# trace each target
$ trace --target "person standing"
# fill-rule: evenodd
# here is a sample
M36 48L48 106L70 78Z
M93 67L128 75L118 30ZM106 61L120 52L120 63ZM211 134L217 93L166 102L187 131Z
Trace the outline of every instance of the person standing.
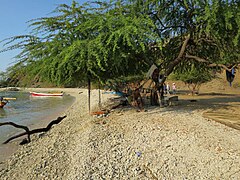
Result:
M167 87L165 83L163 83L164 94L167 94Z
M170 86L168 82L167 81L166 90L167 94L170 94Z
M174 83L173 82L172 87L173 94L176 94L176 84Z

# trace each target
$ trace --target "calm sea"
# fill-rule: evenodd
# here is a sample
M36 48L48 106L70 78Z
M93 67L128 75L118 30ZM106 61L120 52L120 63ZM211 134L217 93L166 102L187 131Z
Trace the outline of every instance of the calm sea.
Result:
M0 108L0 122L6 122L10 121L18 124L30 127L41 127L44 125L44 127L52 120L56 119L58 116L60 114L73 103L74 97L67 95L60 97L31 97L29 93L25 92L0 92L0 96L7 97L13 97L17 100L10 100L9 103L4 106L4 108ZM20 132L24 132L24 130L16 128L12 126L0 126L0 146L6 140L13 135Z

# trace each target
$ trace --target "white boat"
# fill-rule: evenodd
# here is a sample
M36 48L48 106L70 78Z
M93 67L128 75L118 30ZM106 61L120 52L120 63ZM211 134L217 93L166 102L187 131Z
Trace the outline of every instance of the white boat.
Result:
M30 92L31 96L39 96L43 97L44 95L44 97L59 96L63 96L64 93L62 92L58 93L52 92L47 93L39 92Z

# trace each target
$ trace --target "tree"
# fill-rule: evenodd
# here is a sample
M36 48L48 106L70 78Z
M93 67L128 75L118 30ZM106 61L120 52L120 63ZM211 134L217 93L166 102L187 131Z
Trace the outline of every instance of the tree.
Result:
M148 37L149 28L152 24L151 20L143 17L145 16L138 13L138 15L125 12L125 6L119 1L113 1L109 3L104 3L96 2L99 7L92 7L87 4L84 6L77 6L77 2L73 2L72 6L61 5L55 10L59 13L56 17L41 18L31 21L30 25L33 29L34 34L42 35L38 37L30 35L12 37L8 43L20 39L24 40L9 47L7 50L14 48L23 48L22 52L18 57L22 62L18 64L24 64L28 66L40 62L36 68L41 70L35 72L42 77L58 84L62 84L66 85L73 84L81 78L85 80L89 78L101 81L105 81L109 77L113 78L125 75L138 73L143 70L146 63L147 57L145 53Z
M113 0L105 2L96 2L92 5L86 4L79 6L74 0L71 6L65 5L61 5L54 11L59 14L56 16L36 19L31 22L30 26L33 27L33 35L19 36L13 37L9 43L15 40L22 39L24 40L10 47L7 49L18 48L24 48L18 57L23 66L31 66L38 61L38 67L33 71L40 77L56 83L66 85L74 84L81 79L85 79L90 78L94 80L103 82L110 77L113 78L124 75L140 74L147 71L148 67L153 63L157 64L160 68L160 72L164 74L163 83L168 75L173 72L175 68L185 68L192 67L187 64L202 63L209 68L217 66L229 70L229 65L234 65L239 63L239 47L240 29L239 10L240 5L239 1L229 0L208 0L204 1L200 0L148 0L144 1L138 0L134 1L128 0Z
M153 1L145 1L146 5L144 6L154 22L155 26L155 31L159 36L160 42L156 43L155 48L159 47L158 52L159 50L160 60L159 67L164 75L164 77L160 86L163 84L169 74L173 72L177 68L185 69L191 67L189 64L205 64L204 68L220 67L230 71L229 65L233 66L239 63L240 60L239 55L239 35L240 31L239 10L240 3L237 1L224 1L218 0L206 1L196 0L192 1L178 0L179 1L171 0L165 0ZM163 100L163 92L161 97ZM188 69L189 72L192 69Z
M202 84L209 81L215 76L212 75L212 71L214 70L210 70L205 67L204 68L204 63L202 66L201 64L197 67L196 68L196 64L190 64L190 67L185 69L185 72L182 68L181 71L175 70L174 75L173 77L177 80L183 81L188 87L192 95L197 94L199 94L199 90ZM202 67L199 67L200 66Z
M202 63L206 63L209 67L221 64L222 67L226 68L225 64L233 64L239 61L239 53L234 53L233 58L228 58L230 53L235 49L235 51L239 52L239 13L237 9L239 8L239 2L235 1L222 1L218 0L208 1L183 1L154 1L155 4L148 0L149 6L153 8L149 13L155 21L156 26L156 30L162 40L160 47L162 50L163 66L165 70L165 75L168 76L173 70L175 66L180 65L184 68L184 65L194 61ZM223 36L228 38L222 39Z

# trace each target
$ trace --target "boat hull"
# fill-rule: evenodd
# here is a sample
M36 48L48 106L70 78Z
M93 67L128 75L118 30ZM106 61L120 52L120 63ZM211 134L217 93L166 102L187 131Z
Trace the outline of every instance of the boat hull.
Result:
M59 96L63 96L63 93L42 93L34 92L30 92L31 96L38 97L50 97Z

